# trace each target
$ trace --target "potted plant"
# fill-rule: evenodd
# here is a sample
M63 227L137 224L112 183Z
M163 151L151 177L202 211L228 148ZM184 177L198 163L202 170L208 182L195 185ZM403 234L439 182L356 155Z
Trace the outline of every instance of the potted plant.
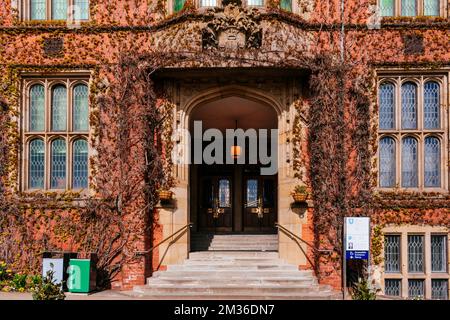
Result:
M172 200L173 196L173 192L169 190L159 189L158 192L160 201L168 201Z
M291 194L293 198L294 201L298 203L299 202L304 202L308 199L309 193L307 187L303 185L297 185L294 189L294 190Z

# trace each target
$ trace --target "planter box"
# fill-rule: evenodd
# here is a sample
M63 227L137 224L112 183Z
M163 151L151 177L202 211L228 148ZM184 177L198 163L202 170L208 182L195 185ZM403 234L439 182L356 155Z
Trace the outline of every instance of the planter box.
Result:
M296 193L292 194L292 195L294 202L300 203L305 202L308 198L308 194L302 193Z

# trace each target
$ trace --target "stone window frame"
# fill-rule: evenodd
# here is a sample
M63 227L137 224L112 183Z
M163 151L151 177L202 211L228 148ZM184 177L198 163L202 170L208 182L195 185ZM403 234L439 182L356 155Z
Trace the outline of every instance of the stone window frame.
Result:
M407 191L432 192L447 193L449 190L449 130L450 116L448 108L449 104L449 92L450 84L448 71L432 73L414 71L409 72L399 72L379 71L377 79L377 105L380 106L379 95L379 89L381 84L386 83L393 83L395 92L395 129L379 129L379 113L377 116L377 129L378 127L377 139L378 143L382 138L389 137L394 139L395 143L395 158L396 175L395 179L396 183L394 187L380 187L380 148L378 148L376 156L377 160L377 189L381 191L391 191L393 188ZM402 138L408 136L416 138L418 142L418 187L401 187L401 148ZM424 149L425 137L433 136L438 138L440 142L441 152L441 159L440 163L441 171L441 187L424 187ZM440 101L441 105L440 114L440 129L427 129L423 128L423 86L428 81L436 81L440 86ZM417 91L417 129L401 129L401 85L406 82L413 82L418 86Z
M16 8L19 14L20 20L25 21L49 21L53 20L52 17L52 0L46 0L46 20L31 20L31 7L30 0L18 0L13 3L13 8ZM74 22L74 13L73 9L67 14L67 20L60 20L63 21ZM74 2L74 0L67 0L68 4L68 8L73 8ZM84 22L90 21L91 17L90 14L90 10L88 10L88 19L78 20ZM89 8L90 6L90 0L89 1Z
M93 153L90 142L91 134L91 130L89 125L87 131L72 132L73 122L73 91L76 85L87 85L89 94L90 90L90 72L78 72L74 74L61 73L63 74L42 77L32 73L27 73L22 75L21 101L22 110L20 120L21 135L22 139L20 174L19 176L20 190L26 192L46 191L62 193L68 191L82 192L84 194L89 194L89 178L91 175L90 157ZM33 189L29 188L29 148L31 141L41 138L44 142L44 188L40 189ZM65 188L57 189L52 189L50 181L51 177L51 146L52 142L59 138L63 139L66 144L66 175ZM73 148L74 142L80 139L85 140L88 145L88 187L84 189L78 189L72 188L73 182ZM51 120L51 96L53 87L57 85L64 85L67 90L66 131L52 131ZM30 118L30 91L33 86L38 84L44 86L44 131L40 132L32 132L29 130ZM88 110L88 122L90 115L90 107Z
M383 228L382 232L384 236L391 235L400 235L400 263L401 267L399 272L385 272L384 259L381 265L381 290L384 295L385 291L385 280L401 280L401 298L408 298L408 280L424 280L425 294L425 299L431 299L431 280L447 280L449 284L448 290L450 291L450 231L447 227L439 226L422 226L407 225L403 226L390 226ZM411 272L408 271L408 235L424 235L424 259L425 261L423 273ZM431 235L442 235L447 236L447 270L444 272L431 272ZM384 241L382 241L383 245L382 251L384 257ZM446 293L450 298L450 292Z
M248 5L248 0L242 0L242 6L244 7L248 7L257 8L262 11L264 11L267 5L268 1L269 0L263 0L264 4L261 6L252 6ZM169 15L172 14L177 13L173 10L174 6L175 0L168 0L166 8ZM199 9L199 11L204 11L210 9L215 7L213 6L200 6L201 0L194 0L195 4L195 7ZM298 1L296 0L291 0L292 2L292 13L296 13L299 12L299 8ZM221 7L222 0L216 0L218 4L216 7Z
M440 17L444 18L447 17L448 7L448 2L445 0L439 0L440 6L439 15L435 16L425 16L424 13L424 1L427 1L425 0L416 0L416 9L417 11L415 16L411 16L411 18L416 17L427 17L431 18ZM377 7L379 10L379 14L381 18L405 17L409 17L407 16L402 16L401 11L401 4L402 0L393 0L394 4L394 14L391 16L382 16L381 13L381 1L383 0L377 0Z

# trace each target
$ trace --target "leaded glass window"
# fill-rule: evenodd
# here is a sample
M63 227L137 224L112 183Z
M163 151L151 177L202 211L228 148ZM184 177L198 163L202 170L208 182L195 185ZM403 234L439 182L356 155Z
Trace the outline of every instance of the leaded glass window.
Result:
M401 15L404 16L416 16L417 14L417 7L416 0L402 0L401 3Z
M23 109L25 116L24 118L27 122L22 130L24 147L27 153L22 155L24 160L29 159L22 177L26 178L21 182L25 189L42 189L47 190L52 189L63 190L67 188L88 189L88 159L89 123L88 119L89 113L89 97L88 79L80 79L79 75L76 79L61 79L61 75L46 79L24 79L24 87L29 88L28 99L23 99L24 103ZM67 127L67 121L71 117L71 124ZM71 90L70 95L67 87Z
M46 0L31 0L30 3L30 16L31 20L45 20L46 18Z
M76 85L73 90L73 131L88 131L88 86L84 85Z
M447 236L443 235L431 235L431 266L432 272L447 272Z
M408 235L408 271L415 273L419 272L420 273L424 272L424 236L420 235Z
M380 0L380 12L381 16L394 16L395 1L393 0Z
M224 208L232 207L231 206L231 191L230 180L226 179L220 179L219 182L219 207Z
M66 131L67 113L67 91L65 86L61 85L55 85L52 90L52 131Z
M61 139L55 139L51 144L51 177L50 181L51 185L51 189L66 189L66 144L65 140Z
M448 300L448 280L444 279L432 279L431 282L431 298L437 300Z
M440 187L440 160L441 156L440 147L440 140L433 136L425 138L424 164L425 163L424 176L425 182L424 180L425 187Z
M399 279L385 279L385 295L390 296L401 296L401 280Z
M89 0L74 0L74 19L77 20L88 20L89 18Z
M41 132L45 130L45 90L43 85L33 85L30 90L30 121L29 130L33 132Z
M88 187L88 144L86 140L79 139L74 142L73 145L72 176L73 174L72 181L72 187L75 189L83 189Z
M183 6L184 6L185 0L174 0L173 6L174 6L173 10L175 11L173 12L180 12L178 11L182 10Z
M30 142L29 147L29 188L34 189L40 189L44 188L45 161L45 148L44 141L40 139L35 139Z
M66 187L66 142L62 139L57 139L52 142L51 169L50 183L52 189L65 189Z
M292 0L281 0L280 3L280 8L283 10L291 12L292 10Z
M400 239L400 235L386 235L385 238L384 248L385 256L385 272L390 273L400 272L400 246L401 248Z
M438 83L433 81L429 81L424 84L424 100L423 104L424 114L424 128L429 129L438 129L440 126L440 87Z
M395 88L393 84L389 83L385 83L380 85L379 94L380 103L379 118L379 123L380 129L393 129L395 126Z
M411 82L407 82L402 85L401 89L402 109L402 129L417 129L417 85Z
M246 207L258 207L258 180L254 179L249 179L248 181L247 179L246 198Z
M424 280L420 279L409 279L408 282L408 296L413 299L424 299L425 293L424 284Z
M418 152L417 139L410 137L405 137L402 141L402 187L418 187Z
M379 148L380 150L380 187L395 187L396 171L396 159L395 155L396 151L394 139L389 137L385 137L380 140Z
M422 76L395 77L391 76L385 79L380 79L379 92L379 143L378 147L379 173L379 187L391 188L399 186L405 188L447 188L443 183L442 157L447 151L447 147L443 142L448 129L443 127L442 118L442 101L446 101L439 83L448 81L443 76L440 80L433 76L426 77ZM418 123L420 117L422 123Z
M264 6L264 0L248 0L248 2L247 2L249 6Z
M424 0L424 15L427 16L439 16L440 14L440 1L438 0Z
M52 20L66 20L67 18L67 6L68 8L67 0L52 0L52 7L51 5L52 11Z
M200 6L203 7L213 7L217 6L217 1L215 0L201 0L200 2Z

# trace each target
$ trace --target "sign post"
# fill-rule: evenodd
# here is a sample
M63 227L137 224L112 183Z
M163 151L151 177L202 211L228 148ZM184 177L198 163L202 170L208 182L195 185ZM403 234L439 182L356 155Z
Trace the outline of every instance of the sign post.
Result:
M346 277L347 271L347 260L367 260L369 265L370 236L370 217L344 217L344 241L343 264L344 300L346 297L347 281Z

